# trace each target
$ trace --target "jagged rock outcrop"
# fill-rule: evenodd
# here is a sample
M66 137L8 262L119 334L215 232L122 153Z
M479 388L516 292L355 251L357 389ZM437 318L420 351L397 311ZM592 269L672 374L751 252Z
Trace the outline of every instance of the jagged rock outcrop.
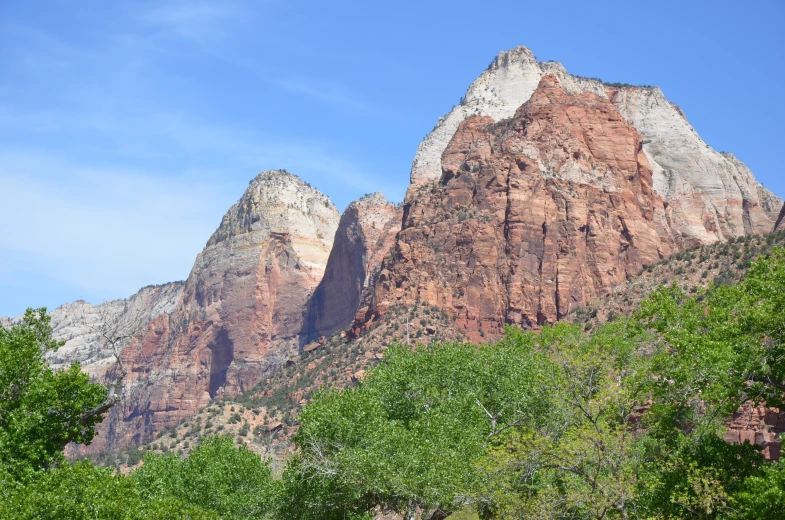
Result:
M754 406L747 402L734 413L727 422L728 429L725 435L725 441L740 444L747 442L752 445L761 446L762 453L767 460L780 460L781 456L782 442L781 435L785 433L785 411L775 408L766 407L762 405Z
M412 166L410 191L441 176L441 156L462 120L474 115L488 115L496 122L512 117L518 107L530 98L542 77L548 74L555 75L567 93L590 92L611 100L625 119L638 130L643 139L643 147L653 172L653 186L667 206L666 215L671 229L683 244L707 243L751 233L768 233L772 228L782 201L756 182L748 168L730 154L720 154L709 147L692 128L679 108L666 100L658 87L608 86L598 80L570 75L558 62L537 62L532 52L523 46L499 54L487 69L469 88L461 103L443 118L419 146Z
M220 226L199 255L185 284L180 301L171 313L154 319L140 337L125 348L122 358L128 371L122 403L112 409L101 433L89 450L94 451L137 443L191 415L214 398L235 395L251 388L271 371L297 353L306 303L322 277L340 216L328 198L293 175L283 171L266 171L254 179L243 196L225 215Z
M309 302L301 342L305 343L347 328L353 321L359 309L367 307L369 294L366 289L377 273L384 255L390 250L401 227L402 209L387 201L380 192L366 196L350 204L342 215L329 258L324 276Z
M471 84L461 102L439 121L429 135L421 142L414 158L411 173L411 183L416 186L437 179L441 176L441 157L443 153L462 121L471 116L482 115L490 116L495 122L512 117L517 109L530 98L544 75L551 74L557 77L565 90L571 93L587 91L604 96L604 86L598 81L569 75L559 62L538 62L531 51L527 47L520 46L508 51L501 52L481 75Z
M365 328L393 305L410 305L419 301L445 309L472 338L501 333L505 322L531 328L553 321L671 253L677 245L667 226L663 201L653 190L651 168L642 147L642 138L608 99L589 92L569 94L555 75L544 76L535 92L511 119L496 123L489 116L473 116L462 122L442 157L442 175L439 181L422 184L406 199L403 227L392 254L385 259L376 283L372 307L359 321Z
M644 266L669 253L693 245L773 230L782 201L756 182L751 171L731 154L716 152L701 140L678 107L667 101L659 88L604 84L600 80L572 76L557 62L538 63L528 48L521 47L501 53L470 87L461 103L440 121L419 147L412 166L411 183L405 199L405 215L394 253L384 261L368 311L358 317L354 331L358 334L393 306L421 300L449 311L470 334L499 332L503 322L533 326L558 319L572 308L608 291ZM555 194L566 189L569 197ZM587 235L581 240L575 228Z

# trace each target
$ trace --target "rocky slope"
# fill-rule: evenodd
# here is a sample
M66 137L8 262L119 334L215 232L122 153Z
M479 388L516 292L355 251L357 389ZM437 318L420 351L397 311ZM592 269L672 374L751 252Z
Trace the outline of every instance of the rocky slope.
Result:
M569 75L560 63L537 61L529 49L519 47L501 53L469 88L461 103L443 118L419 147L412 166L411 178L412 188L441 178L441 156L462 121L473 115L487 115L497 122L512 117L519 106L530 98L543 76L553 74L567 93L589 92L608 99L616 106L620 113L643 137L643 148L653 173L653 188L668 206L667 216L669 225L685 246L754 233L766 233L771 231L782 202L756 182L748 168L730 154L720 154L709 147L698 135L677 106L667 101L658 87L608 86L599 80Z
M124 388L124 401L112 410L96 442L89 448L93 451L120 447L139 442L191 415L214 399L238 394L253 387L264 377L298 352L306 302L322 278L340 216L328 198L286 171L267 171L252 180L244 195L225 215L219 227L197 258L177 304L171 313L154 319L143 333L123 351L122 358L129 372Z
M367 307L369 295L367 289L377 274L383 257L390 249L401 226L402 210L386 200L380 192L366 196L350 204L342 215L327 265L325 275L309 301L302 338L306 342L330 335L346 328L351 324L360 308Z

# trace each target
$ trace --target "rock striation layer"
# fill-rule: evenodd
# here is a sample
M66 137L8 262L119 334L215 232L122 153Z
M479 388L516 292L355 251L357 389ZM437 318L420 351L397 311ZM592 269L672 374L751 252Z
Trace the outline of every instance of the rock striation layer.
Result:
M766 460L780 460L782 447L782 434L785 434L785 412L779 409L762 406L753 406L748 402L738 409L730 418L726 424L728 428L725 435L725 440L730 443L742 444L746 443L759 446Z
M505 323L533 328L555 320L671 253L677 245L667 223L663 201L653 190L652 172L638 132L624 120L609 99L587 92L571 94L554 75L546 75L532 95L511 119L496 122L489 116L473 116L462 122L442 157L442 178L410 190L404 210L403 226L392 254L385 259L376 282L372 307L358 320L362 327L369 326L393 306L422 302L444 309L475 341L486 334L501 334Z
M122 358L129 373L124 388L124 401L112 410L103 432L90 447L91 451L121 447L148 439L157 432L173 426L215 398L235 395L251 388L298 351L306 303L322 277L338 224L339 214L328 198L293 175L283 171L266 171L252 180L244 195L225 215L219 227L197 258L177 304L171 313L154 319L143 333L123 351Z
M487 115L496 122L512 117L518 107L529 99L543 76L550 74L556 77L567 93L589 92L610 100L629 123L638 130L643 139L643 148L652 169L654 190L660 195L667 206L666 214L670 226L683 244L707 243L751 233L768 233L772 228L782 201L758 184L747 167L730 154L721 154L712 149L699 137L679 108L666 100L661 90L655 87L613 86L604 84L599 80L569 75L561 64L553 62L538 62L529 49L519 47L501 53L469 88L461 103L439 121L434 129L420 145L412 165L411 180L413 188L441 177L441 156L461 122L472 115Z
M328 261L325 275L309 301L301 341L305 343L350 327L359 309L367 308L369 295L367 289L377 275L383 257L394 245L395 237L401 227L402 209L387 201L381 193L377 192L366 196L350 204L342 215Z

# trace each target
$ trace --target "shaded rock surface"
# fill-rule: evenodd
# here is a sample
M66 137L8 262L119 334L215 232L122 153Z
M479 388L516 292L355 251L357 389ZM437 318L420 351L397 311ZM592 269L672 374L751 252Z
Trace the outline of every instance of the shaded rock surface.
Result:
M309 302L301 341L307 342L347 328L353 321L359 309L368 305L369 294L366 289L378 273L383 256L392 248L397 233L401 226L402 210L386 200L379 192L366 196L350 204L342 215L324 276Z
M785 205L783 205L782 209L776 222L774 230L779 231L785 229Z

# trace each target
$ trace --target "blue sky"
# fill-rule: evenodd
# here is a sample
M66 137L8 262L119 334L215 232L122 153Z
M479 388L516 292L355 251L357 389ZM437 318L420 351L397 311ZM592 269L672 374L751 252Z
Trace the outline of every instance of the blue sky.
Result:
M611 81L659 85L671 101L679 104L702 137L715 149L731 151L750 166L761 182L782 197L785 193L782 159L785 112L785 3L779 1L539 2L422 2L174 1L129 2L4 0L0 5L0 315L17 315L29 306L54 306L80 298L93 302L128 296L143 285L186 278L195 258L229 206L238 199L250 179L264 169L287 168L329 195L340 209L362 194L380 189L391 200L402 200L417 144L500 50L526 44L540 60L560 60L570 72Z

